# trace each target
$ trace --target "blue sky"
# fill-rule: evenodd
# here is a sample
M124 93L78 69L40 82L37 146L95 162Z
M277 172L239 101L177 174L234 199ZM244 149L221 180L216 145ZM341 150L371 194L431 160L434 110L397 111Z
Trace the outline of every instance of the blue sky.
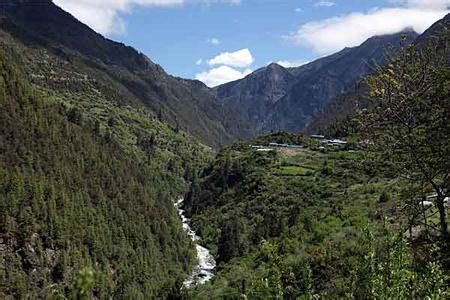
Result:
M197 78L212 86L241 77L270 62L279 62L285 66L298 65L339 50L347 46L356 46L372 35L396 32L409 26L420 32L447 13L450 0L271 0L53 0L60 6L97 31L114 40L120 41L141 51L171 74L186 78Z

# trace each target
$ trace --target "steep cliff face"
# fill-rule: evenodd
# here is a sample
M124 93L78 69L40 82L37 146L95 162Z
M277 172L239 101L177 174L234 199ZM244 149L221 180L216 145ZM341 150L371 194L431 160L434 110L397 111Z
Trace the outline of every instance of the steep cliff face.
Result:
M353 85L352 85L345 90L345 92L339 95L326 104L324 108L321 109L307 125L304 129L302 133L309 134L325 133L329 127L344 121L356 113L358 109L367 107L368 103L366 96L368 88L364 82L359 82Z
M221 105L206 93L198 93L187 83L167 74L163 69L141 53L132 48L105 38L77 20L68 13L58 7L48 0L24 0L20 1L1 1L0 6L0 30L2 34L1 42L3 46L15 48L19 47L29 54L29 69L45 60L57 61L66 68L95 80L102 88L102 92L111 95L111 99L120 104L145 107L174 127L183 129L196 136L205 143L215 146L229 142L234 139L227 131L222 123L224 117ZM49 78L52 74L39 74ZM30 69L26 73L32 73Z
M290 71L277 64L273 63L268 66L257 70L243 79L225 84L215 88L215 91L218 98L227 108L230 116L231 115L241 119L237 123L248 124L247 129L243 132L243 136L247 138L253 137L263 130L262 125L268 112L280 99L284 97L295 82L295 77Z

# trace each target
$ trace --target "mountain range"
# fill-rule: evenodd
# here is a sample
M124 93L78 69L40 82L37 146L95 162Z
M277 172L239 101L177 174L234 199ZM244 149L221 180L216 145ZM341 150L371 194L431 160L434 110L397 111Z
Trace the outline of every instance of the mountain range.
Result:
M367 95L367 85L359 80L353 84L348 86L344 92L330 101L320 110L306 127L303 132L311 134L321 132L322 132L332 125L343 122L348 119L357 112L358 109L362 109L368 106ZM413 43L420 48L427 44L429 40L443 34L448 34L447 30L450 28L450 13L442 19L438 21L423 33L416 38ZM450 64L450 57L446 59Z
M337 53L296 68L284 68L276 64L272 64L256 71L243 79L222 85L215 88L219 100L226 105L240 109L242 116L252 129L252 134L256 135L276 131L285 131L293 133L300 133L308 123L321 109L326 103L343 92L345 88L373 70L376 64L381 65L386 63L385 51L389 51L392 56L400 49L399 44L403 35L406 39L407 44L413 41L419 34L409 30L401 33L370 38L360 46L352 48L347 48Z
M367 277L367 259L375 248L357 237L370 222L385 231L384 212L397 210L403 180L367 164L366 151L346 151L357 145L350 138L341 151L331 146L325 149L317 140L284 132L250 139L264 133L279 130L314 133L347 119L360 107L366 106L364 76L371 73L376 65L386 65L386 55L396 55L403 44L415 43L419 48L449 25L449 15L421 35L408 29L398 34L373 37L357 47L349 48L296 68L285 68L277 64L270 64L238 80L211 89L199 81L174 77L137 50L103 37L48 0L0 0L0 299L185 299L239 297L247 292L259 298L280 298L279 287L285 285L290 299L294 290L311 297L321 290L327 296L366 298L376 288L364 282L379 282L380 274L410 274L411 280L396 280L417 297L428 295L430 284L439 292L445 283L437 264L418 266L431 274L410 272L412 261L403 259L408 252L401 246L399 252L407 267L374 275ZM199 255L198 242L208 247L219 263L214 270L209 266L207 271L217 279L199 289L185 289L185 281L197 266ZM180 222L180 202L192 228L202 239L194 242L185 231L187 223ZM389 261L380 265L392 265L390 243L379 257ZM445 130L433 130L443 146L448 140ZM445 104L448 78L436 98ZM274 142L284 144L276 152L262 146ZM445 116L446 107L438 107L439 115ZM435 256L426 248L424 259ZM361 273L361 284L354 280Z
M385 65L387 52L391 56L401 49L400 42L409 43L426 38L409 29L396 34L372 37L359 46L346 49L296 68L286 68L274 63L259 69L242 79L211 88L199 81L177 78L166 73L163 68L135 49L103 37L48 0L22 0L13 2L3 1L0 5L0 40L3 47L17 51L25 62L26 70L35 85L42 88L55 88L63 90L75 89L81 93L91 91L99 92L115 104L146 109L155 117L175 128L183 130L198 138L202 143L215 147L220 147L238 139L249 139L261 134L276 131L298 133L303 131L312 132L317 129L314 124L324 122L315 120L315 116L331 119L329 111L333 114L332 106L340 107L340 95L355 88L361 78L370 73L376 65Z
M141 53L130 47L107 39L100 35L48 0L22 0L20 1L1 1L0 6L0 29L2 46L12 48L20 52L26 62L27 73L31 75L35 84L39 86L57 85L64 90L72 82L80 86L79 78L86 78L82 85L85 90L94 89L107 96L111 101L124 106L144 107L160 118L174 127L179 127L188 131L206 143L213 145L229 143L233 138L222 125L223 114L220 104L212 101L208 95L200 92L195 92L195 87L184 81L169 75L158 65ZM64 79L64 86L57 84Z

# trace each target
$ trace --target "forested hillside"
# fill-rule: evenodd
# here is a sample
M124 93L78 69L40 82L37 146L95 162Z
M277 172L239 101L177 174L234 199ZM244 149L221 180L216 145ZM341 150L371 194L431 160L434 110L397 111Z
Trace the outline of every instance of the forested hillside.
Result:
M206 158L204 149L183 133L179 133L137 110L121 108L95 94L88 98L77 97L76 92L65 95L51 90L47 92L32 87L23 71L21 58L7 49L0 52L0 253L0 297L28 298L77 297L121 298L166 297L177 294L182 281L191 270L195 250L183 231L172 201L187 188L183 178L189 181L191 170Z
M325 139L319 136L311 138L286 134L274 134L246 143L237 144L220 152L215 161L194 178L191 188L186 197L186 207L192 217L193 226L201 235L205 244L215 251L219 264L217 276L212 283L192 291L194 297L205 297L212 294L216 297L284 298L288 299L331 298L386 299L446 298L450 296L449 216L450 200L449 182L450 130L448 119L450 112L449 92L450 70L447 64L449 40L444 37L421 47L410 45L392 59L386 67L379 66L365 82L368 93L366 109L359 111L353 122L352 132L347 132L347 141Z
M448 34L449 14L420 36L409 30L397 34L372 37L358 47L349 48L297 68L285 68L273 63L241 79L212 89L199 81L173 77L139 51L101 36L49 0L0 1L0 299L445 299L450 298L450 177L450 125L450 79ZM325 136L307 136L281 132L255 137L261 133L283 130L297 133L307 125L306 133L323 132ZM198 286L190 280L207 282Z
M218 273L212 283L199 287L193 291L192 297L207 298L210 294L214 297L237 297L243 294L250 298L261 299L267 298L306 299L313 297L385 299L389 297L422 298L426 296L443 297L448 294L448 244L423 240L412 243L408 240L408 217L397 201L406 197L404 187L407 182L379 167L365 150L349 151L354 145L338 150L331 148L323 150L319 142L293 136L269 136L251 144L266 145L270 142L301 143L307 148L297 150L281 149L268 152L258 151L247 144L239 145L223 150L216 159L194 182L186 200L186 205L192 216L193 226L202 237L203 242L214 251L219 262ZM446 268L441 262L447 260ZM427 212L436 215L435 210Z

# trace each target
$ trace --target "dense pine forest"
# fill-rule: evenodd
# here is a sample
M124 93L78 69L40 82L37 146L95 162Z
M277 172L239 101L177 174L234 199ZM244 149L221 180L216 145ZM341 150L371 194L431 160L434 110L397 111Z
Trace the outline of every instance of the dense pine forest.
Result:
M1 92L0 127L0 242L2 261L0 272L0 297L37 298L94 296L101 298L120 298L165 297L178 293L178 289L193 263L194 251L190 241L184 233L172 202L187 188L183 178L189 179L189 173L198 160L203 160L204 149L174 130L137 112L112 107L94 114L102 108L96 106L113 104L91 102L90 112L80 103L61 102L33 88L12 54L2 51L0 59L0 88ZM135 139L132 147L124 138Z

